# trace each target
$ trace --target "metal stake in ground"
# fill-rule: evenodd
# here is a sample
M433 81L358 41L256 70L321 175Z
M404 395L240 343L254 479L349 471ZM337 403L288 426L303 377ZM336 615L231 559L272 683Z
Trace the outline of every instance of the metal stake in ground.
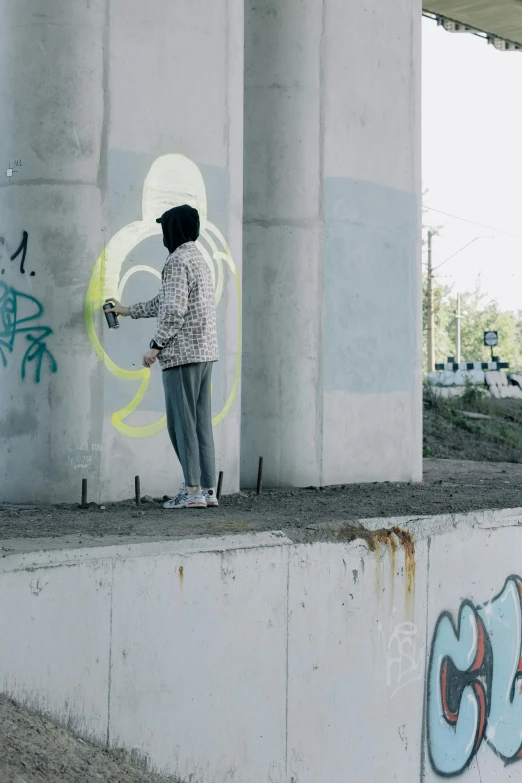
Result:
M87 505L87 494L88 490L87 479L83 478L85 479L82 479L82 494L81 503L82 507L88 506Z
M140 477L136 475L135 480L135 500L137 507L141 507L141 496Z
M221 496L223 481L223 477L224 475L222 471L219 474L217 490L217 499L219 500Z
M257 487L257 495L260 495L262 491L263 477L263 473L264 461L263 457L260 457L259 460L258 474Z

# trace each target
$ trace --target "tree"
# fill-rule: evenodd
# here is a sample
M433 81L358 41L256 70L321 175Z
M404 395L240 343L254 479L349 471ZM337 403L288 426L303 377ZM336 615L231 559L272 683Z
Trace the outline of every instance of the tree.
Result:
M437 364L447 361L447 357L453 354L455 342L451 337L451 322L455 320L450 307L451 286L439 284L435 279L433 283L435 322L435 360ZM427 275L424 271L423 278L423 373L427 374L427 337L428 315Z
M482 292L478 281L473 291L461 294L461 352L462 362L491 361L491 350L484 345L484 332L490 330L499 332L499 345L495 352L501 360L509 363L511 371L522 371L522 312L501 311L496 301L488 301L486 295ZM452 293L450 286L442 284L434 280L435 308L435 328L436 362L441 363L447 361L447 356L455 356L457 323L456 315L457 299ZM427 354L426 337L427 315L427 299L425 288L424 297L424 344L423 369L426 374Z
M450 295L451 291L450 287L438 284L436 280L433 280L435 331L434 339L435 343L435 362L446 361L449 346L448 331L448 320L450 316L443 304ZM424 255L424 250L428 242L428 231L437 236L442 227L429 225L424 221L428 210L423 207L422 241L423 253L423 373L427 374L427 360L428 348L427 344L428 318L428 287L427 260ZM430 190L424 189L422 195L423 203Z
M491 357L491 350L484 345L484 332L490 330L499 332L499 346L494 350L494 354L500 356L501 360L509 362L511 370L522 370L522 312L501 311L496 301L487 301L486 295L481 291L479 280L474 291L461 295L461 308L464 315L461 320L461 337L462 357L464 361L489 361ZM454 313L456 309L456 298L450 298L448 304ZM452 333L456 335L456 318L453 317L450 327Z

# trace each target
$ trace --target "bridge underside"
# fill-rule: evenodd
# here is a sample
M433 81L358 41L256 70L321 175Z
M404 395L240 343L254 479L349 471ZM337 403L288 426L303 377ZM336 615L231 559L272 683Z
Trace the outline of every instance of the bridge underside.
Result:
M496 37L522 45L522 0L460 0L424 0L423 7L425 11L436 14Z

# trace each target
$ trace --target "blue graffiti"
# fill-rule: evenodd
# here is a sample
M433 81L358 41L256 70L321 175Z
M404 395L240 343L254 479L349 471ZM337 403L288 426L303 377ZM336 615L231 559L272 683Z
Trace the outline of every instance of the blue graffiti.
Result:
M25 339L29 344L26 349L21 363L21 376L24 380L28 372L29 363L34 365L34 383L40 383L43 365L45 361L51 373L57 373L57 363L44 341L54 333L50 327L31 323L43 315L43 307L39 301L32 296L17 291L0 281L0 361L4 368L8 365L8 355L13 353L17 335L25 335Z
M484 741L490 746L501 760L507 764L522 760L522 580L516 576L509 576L501 593L483 605L474 606L470 601L464 601L460 609L457 628L450 613L445 612L439 617L433 637L427 684L427 736L430 761L435 772L444 778L459 775L467 769Z

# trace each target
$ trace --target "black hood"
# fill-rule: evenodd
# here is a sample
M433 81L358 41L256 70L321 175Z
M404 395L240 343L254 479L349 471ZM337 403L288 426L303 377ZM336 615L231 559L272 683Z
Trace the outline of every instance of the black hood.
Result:
M187 205L183 205L171 209L164 213L156 222L162 225L164 244L171 254L182 245L190 241L194 242L198 239L200 231L200 221L199 214L197 210Z

